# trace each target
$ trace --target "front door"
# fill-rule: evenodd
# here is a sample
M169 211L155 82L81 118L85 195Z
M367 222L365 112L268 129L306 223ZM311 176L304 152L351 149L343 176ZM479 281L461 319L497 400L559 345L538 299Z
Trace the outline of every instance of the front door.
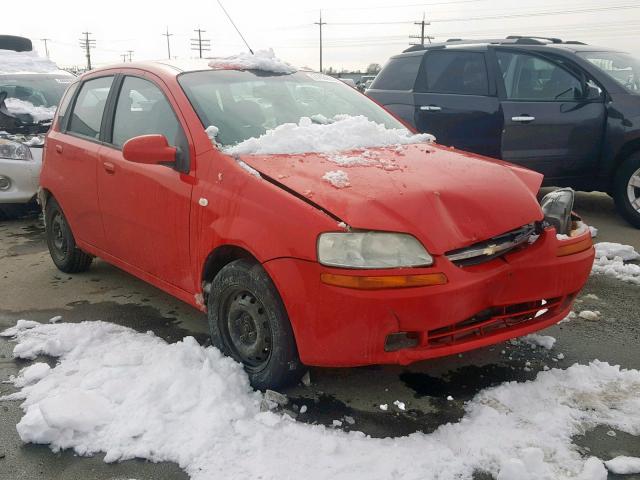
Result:
M503 159L532 169L544 174L547 182L557 179L586 176L595 171L603 139L606 117L604 101L595 84L585 90L588 81L559 59L544 57L527 52L510 51L496 49L496 56L504 87L501 103L504 120L501 153Z
M440 144L488 156L497 157L499 152L502 124L502 118L494 82L490 81L484 52L450 49L429 51L426 53L414 88L415 124L418 131L434 134Z
M115 106L112 133L100 154L100 164L98 170L98 194L108 246L108 253L129 264L189 292L194 291L194 281L190 270L189 222L193 176L181 173L169 166L134 163L124 159L121 150L124 143L131 138L147 134L161 134L165 136L169 144L182 150L183 154L188 155L188 143L184 131L166 92L155 82L134 76L124 76Z

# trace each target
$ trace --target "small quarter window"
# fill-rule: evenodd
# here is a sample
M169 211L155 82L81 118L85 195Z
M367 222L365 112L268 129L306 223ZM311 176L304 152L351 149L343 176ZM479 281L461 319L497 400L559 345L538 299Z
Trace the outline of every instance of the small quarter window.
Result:
M103 115L110 88L114 78L110 76L89 80L83 83L74 106L71 116L68 131L74 133L94 139L99 138Z

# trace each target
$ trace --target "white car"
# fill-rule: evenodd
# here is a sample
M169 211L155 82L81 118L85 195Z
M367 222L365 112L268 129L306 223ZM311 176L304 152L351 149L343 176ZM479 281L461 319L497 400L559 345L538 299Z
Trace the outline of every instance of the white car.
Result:
M53 62L42 58L30 49L31 42L21 37L0 36L0 218L15 217L23 213L34 201L39 182L44 137L50 126L58 104L66 88L74 79L73 75L58 68Z

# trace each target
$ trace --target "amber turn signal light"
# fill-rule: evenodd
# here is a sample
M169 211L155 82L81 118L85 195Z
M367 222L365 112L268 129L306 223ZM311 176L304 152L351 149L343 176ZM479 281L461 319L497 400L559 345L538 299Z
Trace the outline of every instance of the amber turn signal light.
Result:
M578 253L582 252L591 248L593 244L592 239L589 237L578 242L565 245L560 245L557 250L557 256L561 257Z
M361 276L341 275L326 273L321 274L321 281L326 284L336 286L347 288L368 290L396 288L405 288L447 284L448 280L444 273L412 275L376 276Z

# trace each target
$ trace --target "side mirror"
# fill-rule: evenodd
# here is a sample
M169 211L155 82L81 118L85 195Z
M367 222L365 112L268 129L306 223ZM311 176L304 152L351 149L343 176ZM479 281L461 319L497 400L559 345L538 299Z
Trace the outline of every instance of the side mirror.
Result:
M132 138L125 142L122 148L123 157L127 160L132 162L146 164L171 164L176 162L177 148L169 146L167 139L163 135L157 134L150 135L144 135Z

